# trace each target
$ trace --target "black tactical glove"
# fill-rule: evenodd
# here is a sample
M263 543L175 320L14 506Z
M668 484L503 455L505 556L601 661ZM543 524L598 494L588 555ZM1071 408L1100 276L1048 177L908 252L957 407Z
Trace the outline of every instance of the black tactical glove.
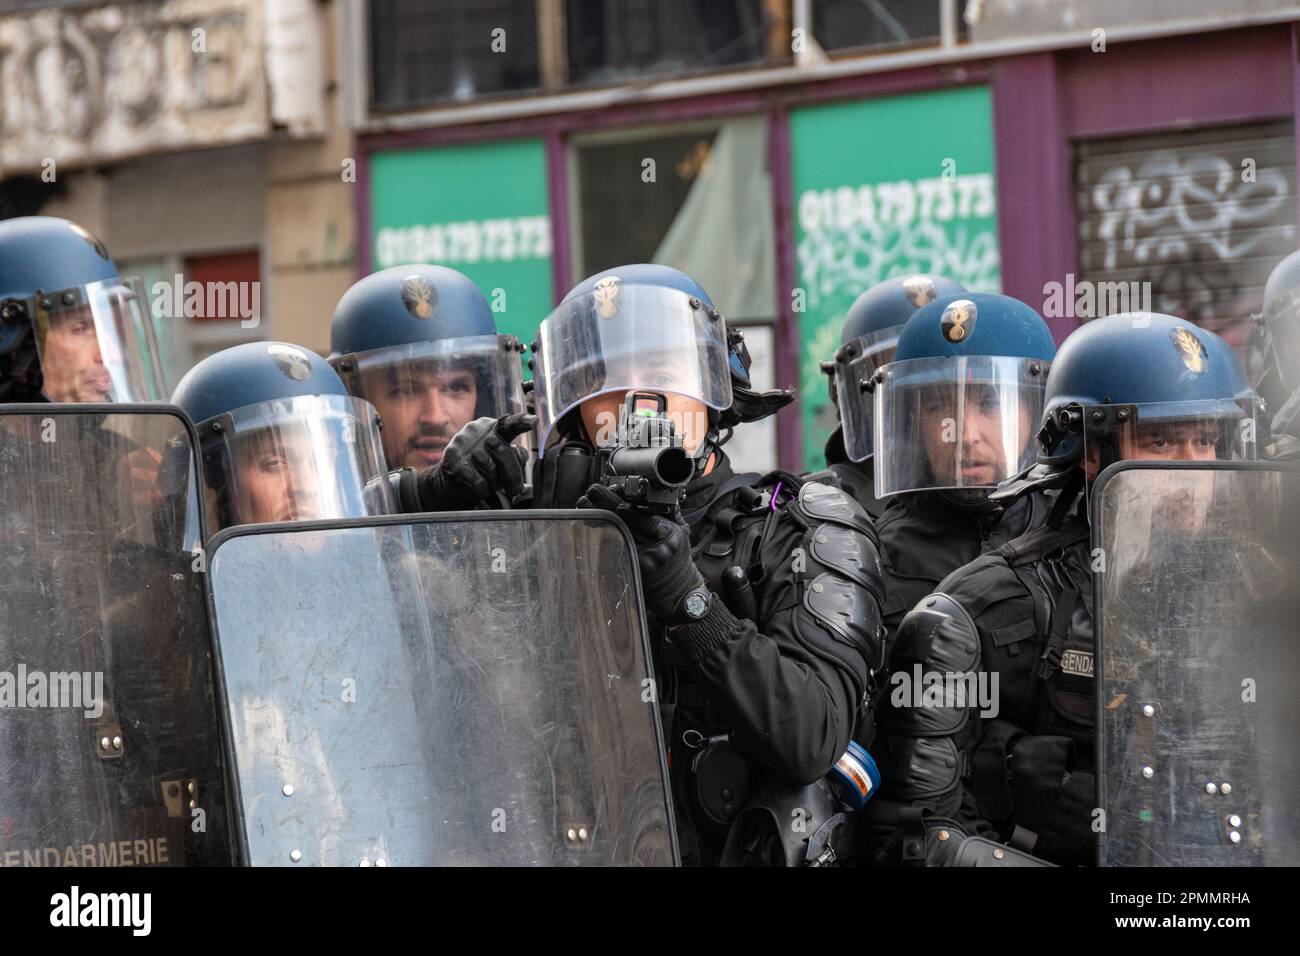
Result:
M636 545L642 584L647 610L663 623L682 623L679 619L685 597L691 592L705 587L705 580L692 558L689 531L683 523L633 507L611 489L595 483L577 503L578 508L598 508L612 512L622 519L629 529Z
M536 427L536 416L516 413L497 419L482 417L468 423L453 437L444 450L442 460L421 473L418 484L420 504L427 511L471 510L497 491L504 491L511 499L523 491L527 450L511 444L512 439Z

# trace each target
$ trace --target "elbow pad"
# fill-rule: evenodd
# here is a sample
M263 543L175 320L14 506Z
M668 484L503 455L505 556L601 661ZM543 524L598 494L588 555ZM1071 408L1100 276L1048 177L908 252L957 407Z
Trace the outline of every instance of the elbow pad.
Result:
M971 722L971 711L978 706L975 683L982 661L980 637L972 618L957 601L940 592L923 598L901 621L891 654L891 673L887 690L888 705L881 710L875 756L882 774L882 793L896 800L934 799L946 795L959 785L964 769L957 738ZM953 679L966 674L966 682L959 685Z

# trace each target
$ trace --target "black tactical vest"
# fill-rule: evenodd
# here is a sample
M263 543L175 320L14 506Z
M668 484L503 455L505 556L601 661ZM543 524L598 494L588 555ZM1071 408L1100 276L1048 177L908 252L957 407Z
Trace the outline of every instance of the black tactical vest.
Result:
M891 496L877 524L886 576L885 624L892 636L903 616L950 574L985 553L1040 525L1046 520L1049 504L1042 494L1028 495L1011 503L1004 511L983 513L960 509L945 500L941 493L919 492Z
M939 589L963 607L976 626L980 645L979 671L996 678L996 715L974 717L959 745L964 757L965 813L975 812L1017 846L1058 863L1087 863L1092 856L1095 755L1093 602L1088 524L1081 517L1072 516L1059 528L1041 526L987 554L943 581Z

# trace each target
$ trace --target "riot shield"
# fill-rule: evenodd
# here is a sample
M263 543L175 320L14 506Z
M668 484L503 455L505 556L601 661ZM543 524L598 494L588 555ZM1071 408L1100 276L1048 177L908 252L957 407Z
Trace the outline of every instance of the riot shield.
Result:
M1097 650L1099 805L1105 810L1099 857L1104 864L1177 866L1294 865L1300 862L1300 769L1300 644L1296 640L1300 471L1250 463L1208 462L1127 462L1106 469L1092 492Z
M7 866L65 866L227 864L231 862L203 567L195 548L203 533L197 505L193 430L178 409L155 405L0 405L0 790L0 864Z
M630 540L622 524L591 512L519 512L411 516L238 527L214 539L209 569L244 861L253 865L671 865L677 856L640 592Z

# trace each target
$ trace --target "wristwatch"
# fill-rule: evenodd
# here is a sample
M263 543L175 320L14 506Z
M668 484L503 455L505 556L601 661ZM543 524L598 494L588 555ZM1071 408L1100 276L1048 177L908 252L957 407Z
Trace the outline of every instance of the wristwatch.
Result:
M687 593L682 599L674 616L676 624L681 625L697 622L705 617L711 608L715 595L706 585L700 585Z

